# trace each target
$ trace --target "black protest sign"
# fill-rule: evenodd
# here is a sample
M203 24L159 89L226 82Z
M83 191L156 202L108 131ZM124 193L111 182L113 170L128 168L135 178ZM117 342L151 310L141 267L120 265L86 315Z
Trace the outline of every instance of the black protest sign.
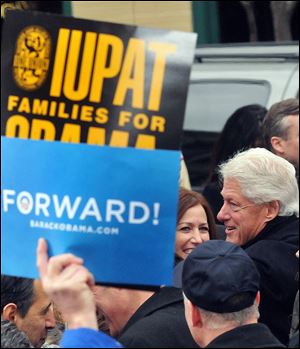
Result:
M190 72L196 40L195 34L92 21L35 12L17 11L9 11L3 23L3 30L1 70L2 74L1 119L2 135L32 139L57 140L65 142L118 146L155 149L178 149L182 127Z

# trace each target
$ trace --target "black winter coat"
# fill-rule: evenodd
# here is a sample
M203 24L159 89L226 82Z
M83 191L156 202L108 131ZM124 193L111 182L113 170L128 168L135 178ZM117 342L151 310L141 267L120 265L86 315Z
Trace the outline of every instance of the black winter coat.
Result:
M149 298L136 312L130 319L117 339L126 348L199 348L192 338L185 319L182 293L181 289L164 287Z
M289 333L291 325L291 317L293 310L293 305L298 288L298 258L294 255L299 248L299 220L296 216L282 217L278 216L267 224L265 228L260 232L256 238L242 247L254 261L261 275L260 289L261 295L260 308L260 317L259 321L267 325L275 336L283 343L287 345L289 337Z
M251 324L238 327L221 335L213 340L206 348L284 348L286 347L276 339L265 325L256 323L258 324Z

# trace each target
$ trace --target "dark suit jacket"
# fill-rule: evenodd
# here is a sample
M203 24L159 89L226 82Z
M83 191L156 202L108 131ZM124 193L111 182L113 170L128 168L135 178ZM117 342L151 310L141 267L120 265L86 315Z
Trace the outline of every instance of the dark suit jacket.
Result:
M299 219L294 215L289 217L278 217L268 223L255 239L249 242L243 247L248 254L254 261L261 275L260 288L261 296L260 309L260 317L259 321L266 324L277 338L286 345L288 344L289 335L291 324L291 318L293 310L293 305L298 288L298 283L297 276L299 271L298 258L294 255L299 248Z
M118 337L118 341L127 348L199 348L192 338L185 319L182 292L180 289L163 287L147 300L136 312L130 319Z

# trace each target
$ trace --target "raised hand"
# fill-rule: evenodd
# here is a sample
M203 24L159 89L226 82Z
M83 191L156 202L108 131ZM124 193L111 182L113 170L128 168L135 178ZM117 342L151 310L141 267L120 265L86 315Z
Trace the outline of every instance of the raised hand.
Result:
M37 265L43 286L45 291L57 306L61 312L70 329L82 327L87 327L97 329L96 309L94 297L92 290L94 283L94 277L83 265L83 259L70 254L64 254L48 258L47 247L47 242L43 239L39 239L37 249Z

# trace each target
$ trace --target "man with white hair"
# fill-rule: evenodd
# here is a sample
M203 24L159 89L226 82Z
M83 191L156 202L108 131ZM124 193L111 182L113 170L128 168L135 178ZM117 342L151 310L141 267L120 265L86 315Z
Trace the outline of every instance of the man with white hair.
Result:
M297 181L295 175L295 168L286 160L263 148L255 148L239 153L220 166L220 172L223 182L223 188L221 192L224 202L217 219L224 223L226 230L226 240L242 246L255 263L261 275L261 285L260 321L268 325L272 332L281 342L287 345L294 299L298 288L296 277L298 270L298 262L295 254L298 249L299 241L299 193Z

